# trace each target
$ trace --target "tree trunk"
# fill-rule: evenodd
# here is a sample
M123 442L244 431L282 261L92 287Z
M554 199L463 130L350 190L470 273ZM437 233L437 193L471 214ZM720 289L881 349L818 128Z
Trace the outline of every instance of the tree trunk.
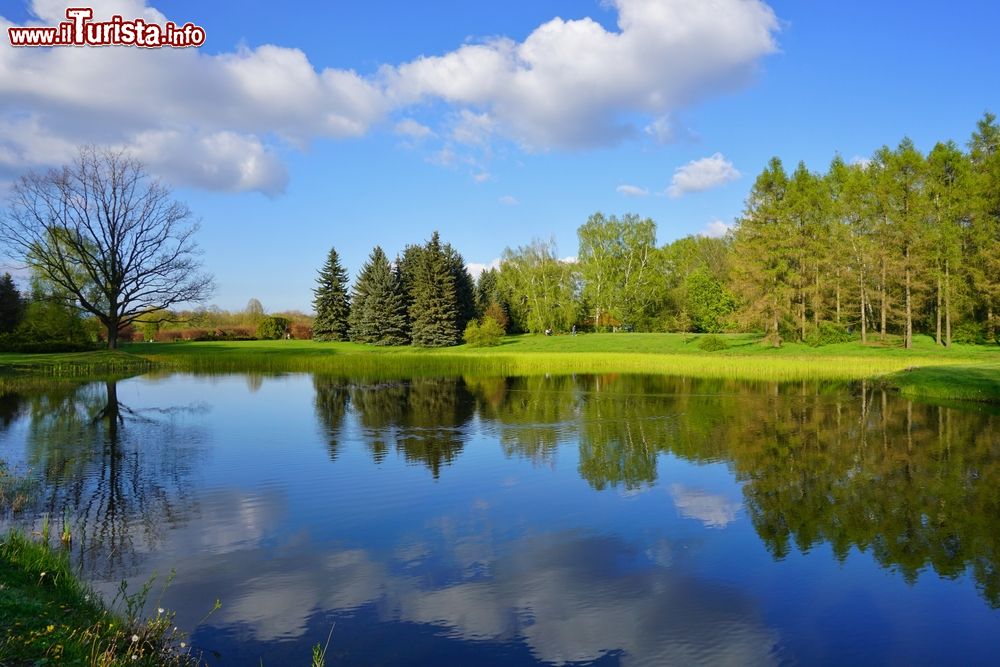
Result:
M818 329L819 324L820 298L820 281L819 272L817 271L815 275L815 290L813 302L813 312L814 326Z
M988 306L987 315L987 329L988 343L992 344L995 340L995 327L994 312L992 302L990 302Z
M773 302L773 307L772 314L774 331L772 343L773 347L780 347L779 319L778 315L777 300L776 297Z
M881 266L881 277L880 286L881 308L880 333L880 340L884 342L886 338L887 299L886 286L886 266L883 258Z
M118 344L119 322L117 321L106 323L107 331L107 349L112 350L117 348Z
M910 248L907 246L905 253L906 268L905 273L905 303L906 319L905 326L904 345L906 349L912 348L912 314L911 291L911 277L910 254Z
M859 276L860 295L861 325L861 336L862 344L867 344L867 303L864 276L863 269Z
M936 338L935 336L936 345L942 345L942 282L939 274L937 278L936 303Z
M800 292L800 340L804 341L806 336L806 312L805 293L804 290Z
M950 271L949 260L945 261L945 282L944 297L945 319L945 345L950 348L952 344L951 318L950 301Z
M841 321L841 288L839 270L838 270L836 290L836 323L839 325Z

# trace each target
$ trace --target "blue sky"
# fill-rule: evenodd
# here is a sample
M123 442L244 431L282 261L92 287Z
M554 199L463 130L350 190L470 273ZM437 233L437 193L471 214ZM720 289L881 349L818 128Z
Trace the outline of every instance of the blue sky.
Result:
M200 24L208 38L198 53L160 53L131 48L16 50L0 42L0 179L59 162L77 143L97 141L135 148L201 218L200 245L219 286L213 303L235 310L256 296L269 311L310 308L314 276L330 246L336 246L353 276L375 243L393 254L438 230L470 263L489 264L507 247L553 237L562 257L577 254L576 229L595 211L653 217L661 244L688 234L717 232L739 214L752 180L772 155L823 170L836 152L852 160L909 135L923 151L948 138L964 145L984 110L1000 111L1000 51L994 45L1000 5L985 0L953 3L712 0L640 0L508 3L457 1L343 3L275 4L119 0L95 3L96 10ZM460 48L484 44L490 58L517 53L500 68L521 69L526 57L541 76L497 85L489 66L459 58ZM49 24L66 6L49 0L29 4L0 1L0 24ZM627 31L629 47L607 46ZM626 28L618 24L625 11L636 20ZM540 30L551 37L539 49Z

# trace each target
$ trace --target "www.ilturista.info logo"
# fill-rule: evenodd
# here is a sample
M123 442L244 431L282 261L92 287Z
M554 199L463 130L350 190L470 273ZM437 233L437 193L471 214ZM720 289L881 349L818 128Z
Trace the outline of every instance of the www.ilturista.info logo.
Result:
M142 19L125 20L121 15L113 15L109 21L91 21L94 11L90 8L67 8L66 13L67 20L56 26L24 27L8 27L8 35L12 46L22 47L77 46L134 46L146 48L171 47L175 48L198 47L205 43L206 33L203 28L189 22L179 27L172 21L162 25L147 22Z

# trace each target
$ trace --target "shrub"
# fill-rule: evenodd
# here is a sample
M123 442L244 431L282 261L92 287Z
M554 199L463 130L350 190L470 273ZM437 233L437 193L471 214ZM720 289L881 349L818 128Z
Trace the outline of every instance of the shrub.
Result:
M289 328L290 322L289 318L277 316L269 316L262 319L257 328L257 337L266 340L272 340L284 338Z
M499 345L505 333L500 324L493 317L485 316L481 323L472 320L465 329L464 336L465 343L471 347L478 347L495 346Z
M155 340L158 342L173 342L179 340L182 334L182 331L177 329L165 330L158 330L155 335Z
M490 303L484 311L483 316L485 318L492 318L500 327L503 332L507 331L509 323L509 318L503 306L494 301Z
M297 322L296 323L292 323L290 329L292 337L296 339L307 340L312 338L312 327L308 324Z
M851 341L853 337L843 326L828 322L821 322L818 328L810 332L803 341L807 344L814 347L847 342Z
M987 336L986 327L979 323L972 321L965 321L960 323L954 328L952 336L953 342L978 345L987 343Z
M699 349L709 352L719 351L728 349L728 344L721 338L713 334L709 334L700 337L698 344Z

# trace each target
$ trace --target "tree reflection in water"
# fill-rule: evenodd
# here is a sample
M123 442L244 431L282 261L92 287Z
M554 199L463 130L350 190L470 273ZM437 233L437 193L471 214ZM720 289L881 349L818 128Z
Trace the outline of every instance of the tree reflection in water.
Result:
M1000 607L1000 431L995 414L986 408L955 409L912 402L864 383L851 390L812 383L759 385L655 376L614 375L416 380L398 383L358 383L317 379L317 406L323 424L341 424L353 411L374 461L382 461L392 446L408 460L424 464L436 477L460 455L468 436L466 426L477 416L483 429L496 433L505 454L553 466L560 444L577 443L579 474L595 489L636 489L657 483L657 456L667 453L694 462L726 462L743 485L744 502L755 529L775 559L784 559L794 544L801 552L827 542L841 560L853 549L870 552L882 566L897 569L910 582L928 565L944 578L971 571L989 604ZM327 412L330 392L340 397Z
M176 421L176 413L203 410L197 407L133 409L119 400L116 380L79 386L60 385L31 395L28 401L29 420L26 441L27 464L41 476L42 488L39 511L48 513L55 521L66 514L74 519L72 525L74 558L87 576L100 578L119 577L134 571L145 555L156 549L164 535L165 528L185 522L197 509L192 476L205 452L197 429Z

